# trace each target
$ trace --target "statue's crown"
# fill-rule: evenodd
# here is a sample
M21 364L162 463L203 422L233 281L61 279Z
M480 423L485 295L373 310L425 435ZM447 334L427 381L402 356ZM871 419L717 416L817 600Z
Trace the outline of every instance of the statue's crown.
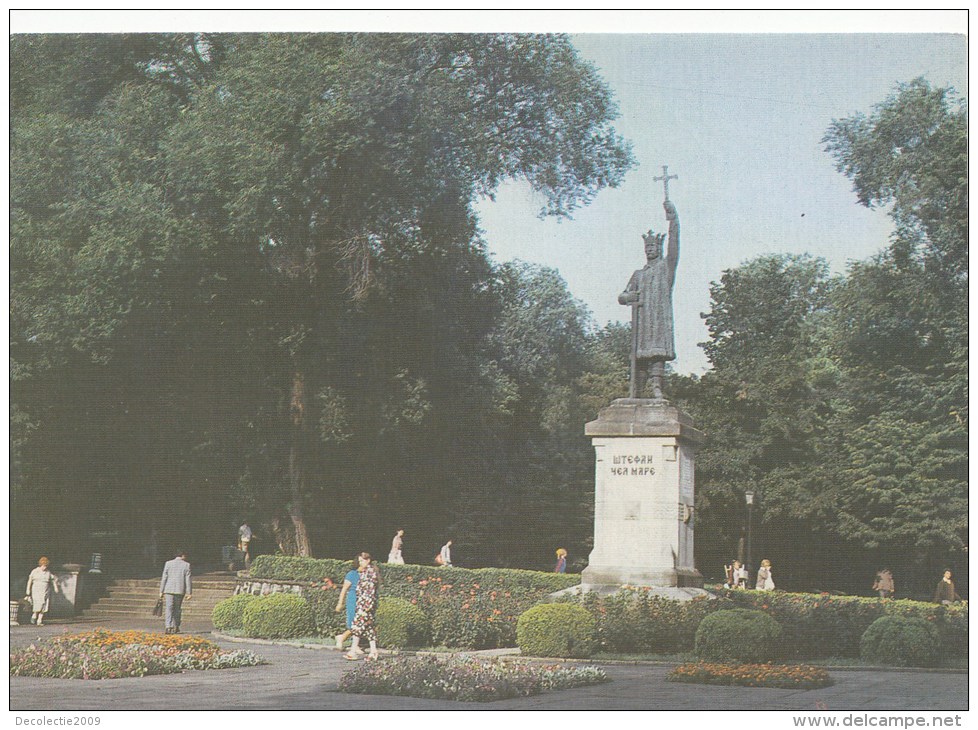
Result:
M653 243L658 246L661 247L665 237L664 233L655 234L651 229L647 233L642 235L643 240L646 244Z

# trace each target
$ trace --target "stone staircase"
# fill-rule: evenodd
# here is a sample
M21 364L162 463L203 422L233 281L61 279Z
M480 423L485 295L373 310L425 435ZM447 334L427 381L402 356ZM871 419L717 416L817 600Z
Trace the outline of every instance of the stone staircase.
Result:
M94 619L131 618L151 618L153 609L159 596L160 578L148 579L116 579L107 584L105 594L83 612L83 617ZM183 602L182 613L184 620L210 621L213 607L219 602L233 595L235 584L234 578L229 572L193 576L193 599Z

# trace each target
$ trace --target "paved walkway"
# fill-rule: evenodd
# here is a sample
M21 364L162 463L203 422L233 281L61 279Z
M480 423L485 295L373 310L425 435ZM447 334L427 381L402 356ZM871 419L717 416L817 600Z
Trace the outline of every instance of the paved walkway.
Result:
M249 649L268 660L267 666L101 681L63 680L11 677L9 709L82 711L157 710L172 706L168 698L179 697L182 710L664 710L746 710L935 711L946 714L968 709L967 674L917 671L888 672L861 670L832 672L836 685L825 689L806 691L679 684L665 681L669 666L644 664L601 664L612 681L602 685L490 703L464 703L396 697L349 695L337 692L338 681L349 664L335 650L313 649L216 639L224 648ZM42 627L28 626L10 627L10 648L26 646L38 638L88 630L100 625L117 630L160 630L160 622L115 620L94 622L65 622ZM211 634L211 625L184 625L186 633Z

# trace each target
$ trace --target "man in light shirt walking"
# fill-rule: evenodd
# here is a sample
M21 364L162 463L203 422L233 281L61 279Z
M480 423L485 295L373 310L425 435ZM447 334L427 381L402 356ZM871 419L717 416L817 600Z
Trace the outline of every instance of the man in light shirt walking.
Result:
M191 565L186 561L186 551L178 550L175 558L165 563L161 579L160 596L165 599L165 634L174 634L180 632L182 602L192 597Z

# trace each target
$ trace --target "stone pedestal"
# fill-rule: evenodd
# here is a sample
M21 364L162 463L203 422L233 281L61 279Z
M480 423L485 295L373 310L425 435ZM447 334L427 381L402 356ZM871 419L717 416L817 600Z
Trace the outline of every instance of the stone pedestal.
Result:
M702 593L703 577L694 566L694 451L704 435L694 427L688 416L664 400L619 399L600 412L598 419L587 424L585 432L592 440L596 455L594 547L582 576L582 589L607 593L616 591L624 584L656 587L656 593L682 599Z

